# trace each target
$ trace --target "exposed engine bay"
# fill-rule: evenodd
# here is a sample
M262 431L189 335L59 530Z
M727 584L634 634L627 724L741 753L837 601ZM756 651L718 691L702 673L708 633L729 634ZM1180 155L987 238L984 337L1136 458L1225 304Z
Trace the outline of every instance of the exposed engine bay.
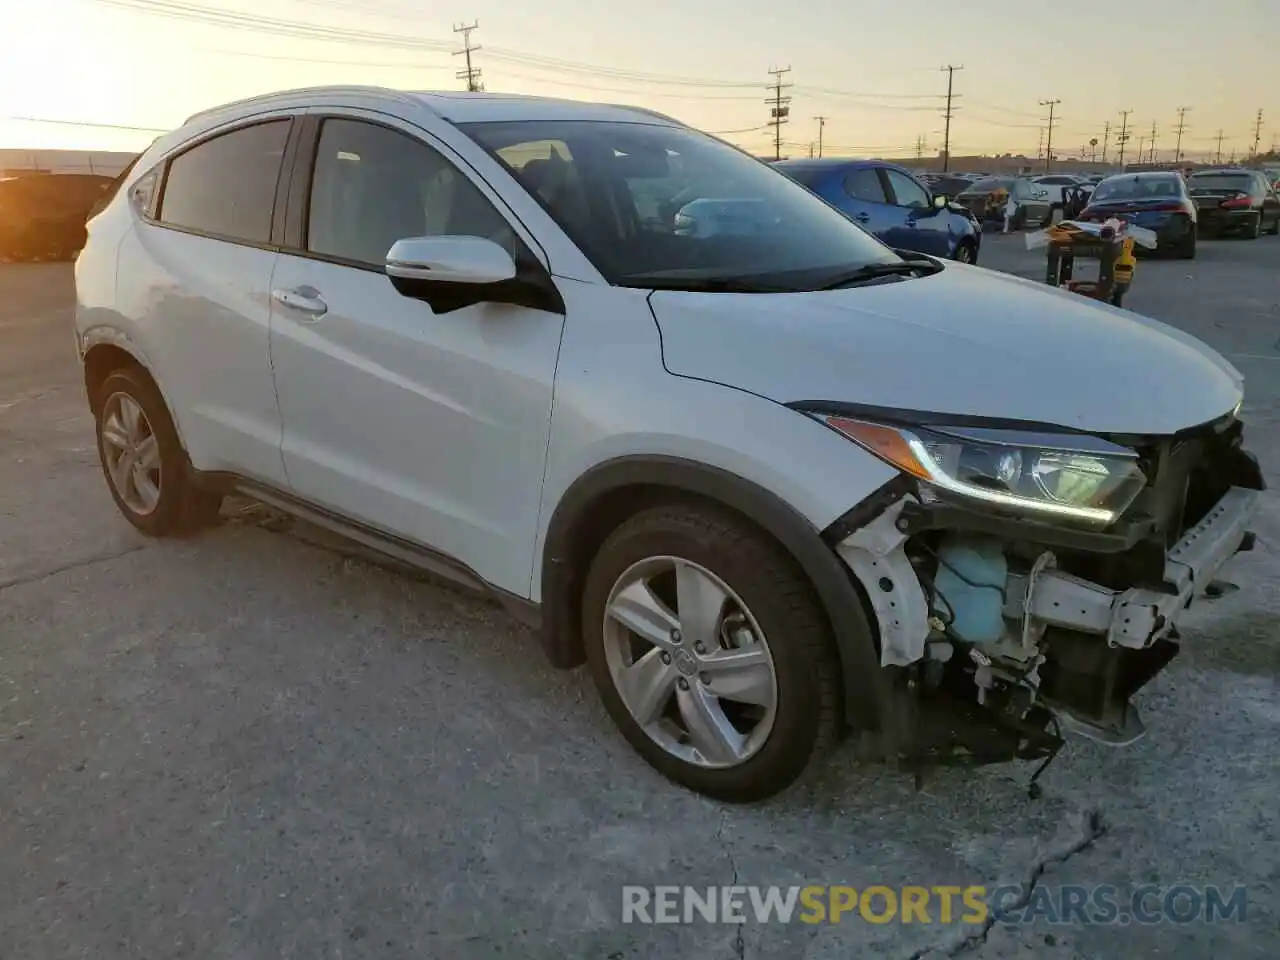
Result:
M1177 620L1196 598L1217 593L1215 578L1226 560L1254 545L1249 528L1263 483L1256 460L1241 449L1239 421L1184 436L1130 444L1139 451L1147 483L1121 521L1099 531L976 510L910 479L890 486L840 533L864 521L835 544L838 552L863 585L879 629L881 666L898 670L917 709L914 750L937 751L940 733L973 762L1055 756L1065 729L1114 746L1132 743L1145 732L1131 698L1172 660L1179 650ZM932 733L920 718L934 717Z

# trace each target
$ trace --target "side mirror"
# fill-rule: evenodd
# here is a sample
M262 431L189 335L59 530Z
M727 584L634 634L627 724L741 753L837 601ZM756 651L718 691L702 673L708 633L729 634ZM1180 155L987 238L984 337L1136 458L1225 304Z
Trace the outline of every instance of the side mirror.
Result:
M933 198L933 207L940 210L947 208L951 201L951 197L945 194L936 194Z
M516 265L506 250L491 240L472 236L433 236L401 239L395 242L386 256L385 272L394 279L477 285L495 284L516 278Z
M454 235L406 238L396 241L386 255L385 272L395 288L402 296L426 302L437 315L484 303L515 305L564 315L565 307L558 289L542 264L525 256L519 263L500 245L488 239L472 236Z

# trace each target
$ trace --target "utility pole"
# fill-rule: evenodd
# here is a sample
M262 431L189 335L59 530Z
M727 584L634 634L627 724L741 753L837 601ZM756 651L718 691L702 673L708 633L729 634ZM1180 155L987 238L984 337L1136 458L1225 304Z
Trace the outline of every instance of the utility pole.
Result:
M471 45L471 33L478 28L478 21L474 21L470 24L456 24L453 28L453 32L462 34L464 46L462 50L454 51L452 55L465 55L466 69L456 72L456 79L466 80L466 88L468 92L478 92L483 90L483 85L480 81L481 69L473 67L471 55L482 47Z
M1177 139L1176 144L1174 161L1176 165L1181 159L1181 142L1185 127L1185 115L1190 108L1185 106L1182 106L1177 109L1178 117L1178 124L1176 128Z
M815 155L815 144L811 141L809 145L809 158L813 159Z
M1104 134L1102 140L1102 162L1105 163L1107 155L1108 143L1111 123L1107 120L1104 124Z
M918 135L916 145L916 152L915 157L918 162L922 160L925 143L925 139L923 135Z
M1150 142L1150 147L1149 162L1154 163L1155 159L1157 132L1157 124L1153 119Z
M1038 133L1037 156L1037 160L1043 159L1044 153L1044 128L1040 126Z
M825 123L828 117L820 115L814 118L819 123L817 145L817 157L822 159L823 153L823 144Z
M1052 162L1052 143L1055 107L1061 102L1060 99L1040 100L1040 106L1047 106L1049 109L1047 140L1045 154L1045 172L1049 173Z
M783 68L772 68L768 71L775 81L767 88L773 90L773 96L765 102L771 106L771 118L769 125L774 127L775 153L775 160L781 160L781 128L788 120L790 109L789 104L791 100L790 96L783 96L782 89L789 88L792 84L783 84L783 77L791 71L791 66Z
M1215 164L1221 164L1221 157L1222 149L1221 151L1223 136L1223 130L1219 129L1217 136L1217 146Z
M1259 109L1256 117L1254 142L1252 155L1256 158L1259 152L1259 148L1263 119L1263 110Z
M1141 164L1146 161L1144 161L1145 156L1146 138L1145 136L1140 136L1139 140L1138 163Z
M964 70L964 65L948 65L939 68L948 74L946 101L946 107L944 113L945 122L943 156L943 165L942 172L949 172L950 152L950 131L951 121L954 115L953 104L954 97L953 88L954 73L958 70Z
M1124 164L1125 146L1130 137L1127 127L1127 119L1133 110L1124 110L1120 111L1122 118L1122 127L1120 132L1117 137L1117 143L1119 147L1119 169L1122 173L1124 169Z

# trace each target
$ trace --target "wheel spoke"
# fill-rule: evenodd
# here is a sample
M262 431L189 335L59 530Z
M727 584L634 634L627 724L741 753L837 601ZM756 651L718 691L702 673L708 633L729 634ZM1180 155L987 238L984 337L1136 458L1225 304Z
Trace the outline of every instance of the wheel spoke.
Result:
M743 648L719 651L701 660L700 669L710 677L706 689L710 694L739 702L768 707L773 705L775 696L773 674L769 659L763 647L757 643Z
M705 691L700 683L693 683L686 689L677 689L676 694L679 710L688 732L691 744L706 761L715 764L726 764L733 763L740 759L745 749L745 737L737 731L725 716L717 700Z
M159 487L151 478L147 472L139 468L134 468L130 475L133 487L141 504L146 511L153 509L158 502L160 495Z
M669 699L678 674L675 667L661 659L663 651L654 647L623 670L619 679L618 688L624 702L638 723L645 726L657 720Z
M608 616L617 621L643 639L664 650L670 650L672 646L671 632L679 627L679 622L674 615L653 593L645 581L637 581L630 584L616 595L607 612Z
M158 441L153 433L138 444L135 450L135 454L138 466L147 470L158 470L160 466L160 460L158 448Z
M677 610L681 632L686 642L701 643L709 650L719 646L718 629L721 615L727 596L723 590L700 569L689 564L678 562L676 568Z
M141 436L141 426L142 416L140 406L130 397L121 394L119 402L121 417L125 431L131 443L136 444Z
M104 417L101 430L103 440L110 446L118 450L127 450L130 445L126 431L117 413L113 411Z

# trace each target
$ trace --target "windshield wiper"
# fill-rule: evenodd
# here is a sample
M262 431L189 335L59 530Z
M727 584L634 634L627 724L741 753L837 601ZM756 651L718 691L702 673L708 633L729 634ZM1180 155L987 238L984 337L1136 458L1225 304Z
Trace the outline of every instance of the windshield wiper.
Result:
M857 268L818 288L825 291L843 288L885 277L913 275L919 273L925 275L936 273L942 269L941 265L930 259L913 259L894 262L867 264Z
M619 285L644 289L698 292L741 293L775 293L796 292L796 287L772 286L740 278L724 277L691 278L659 277L646 277L642 274L627 275L619 280Z

